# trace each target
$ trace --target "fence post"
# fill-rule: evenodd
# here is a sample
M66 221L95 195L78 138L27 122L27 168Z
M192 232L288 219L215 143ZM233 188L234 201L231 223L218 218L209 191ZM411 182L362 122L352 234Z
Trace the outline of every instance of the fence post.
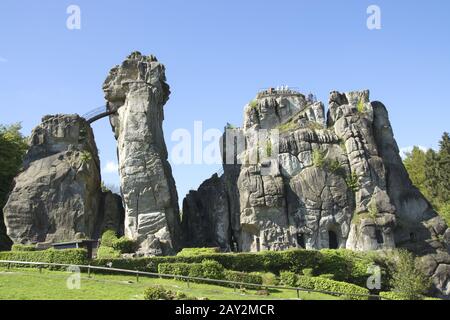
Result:
M297 290L297 298L300 299L299 290L297 288L296 292Z
M234 282L233 285L234 292L236 292L236 284Z
M91 272L90 265L88 265L88 278L91 278Z
M190 288L190 285L189 278L187 278L187 287Z
M136 281L139 282L139 271L136 271Z
M42 266L40 265L38 265L39 273L42 273Z
M8 270L12 269L11 268L11 263L8 263Z

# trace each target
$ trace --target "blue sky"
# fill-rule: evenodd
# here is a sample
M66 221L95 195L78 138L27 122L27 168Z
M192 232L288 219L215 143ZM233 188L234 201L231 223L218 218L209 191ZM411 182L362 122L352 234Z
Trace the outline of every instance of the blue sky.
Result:
M28 135L44 114L67 113L84 113L104 104L102 84L110 68L119 63L131 52L137 50L145 54L154 54L165 65L172 94L165 108L164 127L169 153L174 144L170 139L171 132L179 127L193 131L194 121L203 121L203 129L222 128L228 122L241 126L243 107L261 88L283 84L298 88L305 93L313 92L326 104L330 90L346 91L370 88L372 100L381 100L388 108L399 147L415 146L436 147L443 131L449 131L450 47L450 2L446 0L410 1L349 0L273 1L251 0L181 1L109 1L53 0L41 1L1 0L0 5L0 124L22 122L24 134ZM173 170L180 199L191 189L196 189L200 183L218 169L217 165L174 165ZM108 119L93 124L103 168L110 162L116 162L116 147ZM81 30L66 29L67 8L72 3L81 8ZM381 30L368 30L366 8L373 3L381 8ZM110 184L118 183L117 174L102 170L103 179Z

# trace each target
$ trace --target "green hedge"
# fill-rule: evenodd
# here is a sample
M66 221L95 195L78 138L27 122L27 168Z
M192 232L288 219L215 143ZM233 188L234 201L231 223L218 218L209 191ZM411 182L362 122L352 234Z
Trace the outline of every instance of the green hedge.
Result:
M335 292L342 293L344 298L355 300L367 300L367 297L360 297L356 296L346 295L344 294L362 294L367 295L369 294L369 290L365 288L349 283L332 280L324 277L314 277L304 276L298 275L292 272L287 271L285 272L281 272L281 280L282 284L287 286L313 290L318 290Z
M337 281L319 277L314 277L298 276L297 282L297 286L307 289L319 290L336 292L341 293L344 298L355 300L367 300L369 297L346 295L344 294L358 294L367 295L369 294L369 290L365 288L349 283Z
M215 254L220 253L220 248L184 248L179 252L178 252L177 256L193 256Z
M195 264L181 263L163 263L158 265L158 273L162 274L173 275L185 276L189 276L191 270Z
M368 253L360 253L342 249L338 250L297 250L277 251L266 251L258 253L240 253L236 254L228 253L203 254L199 255L187 255L159 257L152 257L132 259L96 259L92 263L98 266L104 266L111 262L113 267L126 269L147 271L152 272L158 272L158 265L164 263L200 263L204 260L213 260L219 262L225 269L244 272L270 272L278 275L282 271L286 270L300 275L304 269L313 269L313 274L333 274L335 280L342 281L364 286L368 277L367 272L368 267L374 263L375 255Z
M257 284L263 284L263 279L261 275L228 270L225 270L220 264L215 261L209 260L205 260L201 263L163 263L158 265L158 272L161 274L177 275L193 277L232 281L237 282ZM234 285L220 284L226 286L232 286ZM210 283L212 282L205 281L205 283Z
M11 251L27 251L27 252L31 251L35 251L37 250L35 245L29 245L17 244L13 244L11 248Z
M245 283L262 285L263 283L263 279L261 275L249 273L239 272L237 271L225 270L224 274L225 276L225 280L229 281ZM229 286L234 286L230 284Z
M406 296L396 292L380 292L379 294L382 299L391 300L408 300L408 298Z
M90 262L87 257L87 251L84 249L73 249L57 250L52 248L52 249L43 250L39 251L16 251L0 252L0 260L20 261L37 262L43 262L54 263L67 264L86 265ZM17 265L20 266L26 267L26 265ZM52 269L56 269L53 266Z

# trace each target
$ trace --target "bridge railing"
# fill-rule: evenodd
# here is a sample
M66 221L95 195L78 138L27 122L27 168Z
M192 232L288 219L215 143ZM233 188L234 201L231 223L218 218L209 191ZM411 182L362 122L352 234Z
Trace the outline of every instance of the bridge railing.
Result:
M89 121L91 119L99 115L107 112L108 110L106 105L99 107L92 110L82 115L82 117Z

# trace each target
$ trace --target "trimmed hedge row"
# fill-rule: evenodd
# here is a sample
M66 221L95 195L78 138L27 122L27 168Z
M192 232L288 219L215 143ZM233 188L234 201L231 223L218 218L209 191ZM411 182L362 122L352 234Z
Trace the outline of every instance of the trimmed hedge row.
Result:
M374 255L366 253L353 252L349 250L299 250L295 250L279 251L266 251L258 253L240 253L236 254L226 253L158 257L154 257L131 259L96 259L92 263L98 266L105 266L112 261L113 267L119 268L154 272L158 272L158 265L164 263L201 263L204 259L218 261L225 269L244 272L271 272L277 274L284 270L287 270L301 275L303 269L313 269L313 274L334 274L334 279L338 281L343 281L357 284L364 285L367 279L367 268L374 263Z
M263 278L261 275L229 270L225 270L224 274L225 276L225 280L236 282L238 282L254 284L262 285L263 283Z
M240 253L236 254L226 253L157 257L153 257L133 259L98 259L93 261L93 265L104 266L108 263L112 262L113 266L119 268L147 271L154 272L158 272L158 265L162 263L200 263L206 259L216 261L223 265L225 269L244 272L271 272L277 274L284 270L287 270L299 274L305 269L313 269L313 274L334 274L334 279L338 281L344 281L364 286L367 279L367 268L374 263L374 254L354 252L349 250L299 250L275 251L266 251L258 253Z
M295 273L291 272L281 272L281 279L282 283L288 286L294 287L298 287L306 289L328 291L342 293L346 299L359 300L367 300L369 297L346 295L344 294L358 294L367 295L369 294L369 290L365 288L349 283L332 280L326 278L320 277L312 277L296 275Z
M262 276L255 274L251 274L237 271L225 270L218 262L211 260L205 260L201 263L163 263L158 265L158 273L162 274L175 275L203 278L213 279L256 284L262 284L263 282ZM234 286L229 284L219 284L225 286ZM205 283L210 283L212 282L205 281Z
M27 245L17 244L13 244L11 248L11 251L36 251L36 246L34 245Z
M52 248L51 249L36 251L16 251L0 252L0 260L20 261L37 262L59 263L62 264L87 265L89 263L89 259L87 257L87 251L84 249L74 249L56 250ZM25 267L27 265L19 265ZM55 269L55 266L50 268Z
M408 300L408 298L400 293L394 292L380 292L379 294L382 299L393 300Z

